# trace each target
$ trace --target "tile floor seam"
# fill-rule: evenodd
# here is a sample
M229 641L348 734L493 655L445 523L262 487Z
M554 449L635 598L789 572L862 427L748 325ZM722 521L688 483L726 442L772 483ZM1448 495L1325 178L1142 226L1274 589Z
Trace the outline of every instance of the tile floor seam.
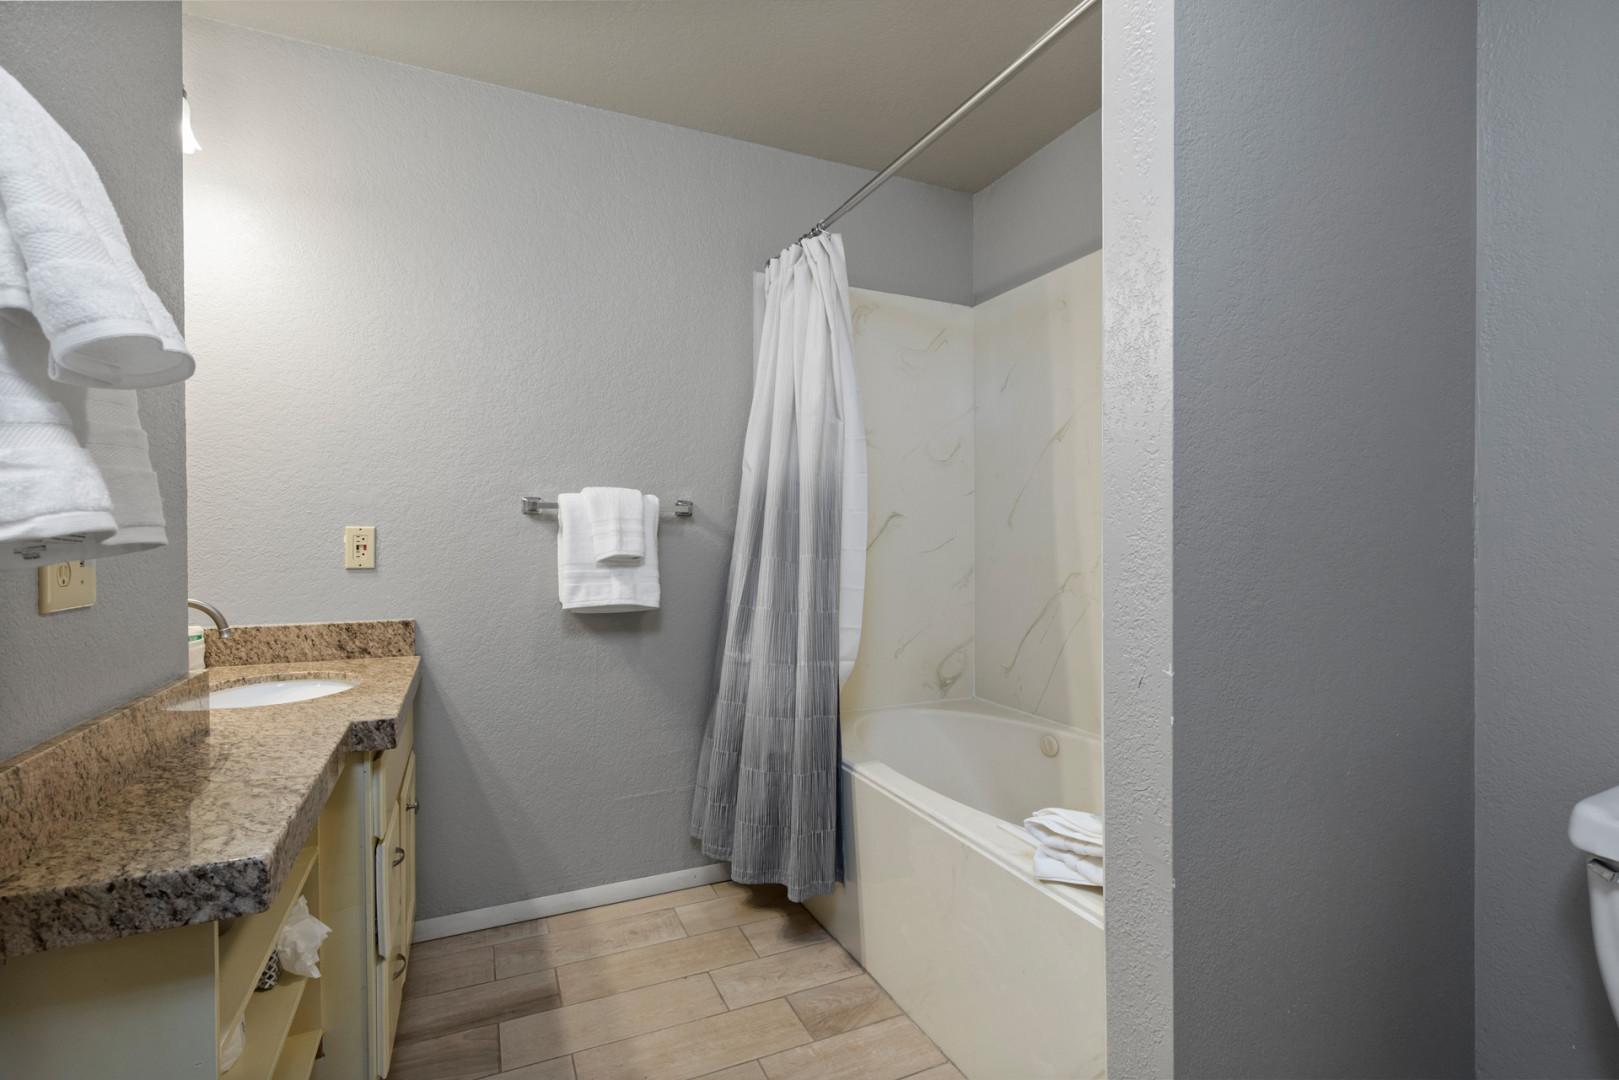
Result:
M723 1007L721 1011L713 1013L695 1019L687 1019L668 1024L655 1028L651 1028L617 1039L587 1047L583 1047L573 1051L566 1055L571 1058L586 1050L595 1050L605 1046L609 1046L645 1035L663 1031L689 1023L722 1015L733 1011L726 1005L723 995L719 994L717 987L710 976L708 980L711 989L714 993L716 998ZM672 979L646 987L639 987L631 991L625 991L622 993L633 993L688 979L693 979L700 975L708 978L708 972L701 972ZM522 1065L514 1066L512 1070L504 1069L504 1049L503 1030L497 1033L498 1044L502 1053L502 1067L501 1072L513 1071L518 1068L522 1068L530 1065L539 1064L552 1059L542 1059L538 1062L527 1062ZM520 1021L532 1016L558 1011L560 1010L543 1010L539 1013L532 1013L498 1022L497 1028L504 1029L506 1024ZM578 1004L588 1004L598 1001L606 1001L610 998L599 998L584 1002Z
M754 949L755 955L753 959L748 959L710 969L710 971L718 971L748 963L752 963L756 960L772 959L805 949L828 944L832 939L807 942L802 944L794 945L776 952L765 954L760 954ZM751 939L749 940L750 948L752 945ZM852 960L852 954L848 954ZM862 971L866 970L862 967Z
M724 994L719 994L717 985L713 983L711 971L704 970L675 976L599 997L582 999L577 1002L567 1003L563 1006L588 1004L600 1001L607 1001L624 994L639 992L697 977L699 975L707 976L721 1003L725 1004ZM539 1014L525 1014L525 1016L541 1014L557 1010L541 1010ZM725 1012L734 1011L727 1005ZM523 1019L523 1017L516 1017L512 1020Z

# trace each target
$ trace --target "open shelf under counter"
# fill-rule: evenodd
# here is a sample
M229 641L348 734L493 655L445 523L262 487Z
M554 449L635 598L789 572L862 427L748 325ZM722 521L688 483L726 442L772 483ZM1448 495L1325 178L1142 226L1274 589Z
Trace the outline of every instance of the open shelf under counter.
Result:
M297 897L303 895L317 861L317 844L312 840L299 854L285 883L267 910L237 920L221 928L218 953L218 1033L221 1038L240 1020L254 997L258 979L275 947L276 942Z

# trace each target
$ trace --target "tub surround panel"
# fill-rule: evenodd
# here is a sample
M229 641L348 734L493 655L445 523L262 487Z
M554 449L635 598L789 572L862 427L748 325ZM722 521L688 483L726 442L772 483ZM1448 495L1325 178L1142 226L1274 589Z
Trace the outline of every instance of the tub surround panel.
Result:
M358 685L337 695L303 702L230 710L171 711L170 707L225 686L313 672L308 662L213 669L190 677L0 767L0 792L30 791L34 813L15 817L32 824L28 845L12 844L0 859L0 958L254 913L266 909L314 826L341 771L343 753L396 746L401 722L419 680L419 659L413 656L345 660L312 673L350 678ZM144 752L127 760L128 773L107 769L92 748L120 744ZM95 777L102 793L89 811L73 797L86 776ZM59 804L69 812L62 820L42 820L40 809ZM144 722L165 735L141 738L125 731Z
M884 766L943 798L1006 823L1022 823L1036 808L1059 806L1100 813L1102 806L1101 748L1098 737L975 698L934 705L892 707L864 712L845 720L843 735L844 760L853 767ZM1025 870L1033 871L1026 843L1012 848Z
M971 696L973 681L974 472L972 310L958 305L857 289L851 291L856 369L868 442L869 520L867 579L860 655L844 691L844 708L853 709Z
M414 656L416 652L414 619L345 622L251 625L234 627L230 638L222 640L214 627L205 630L205 663L210 667L299 662L336 659Z
M1103 927L985 850L963 839L930 813L935 802L961 807L922 790L919 805L887 788L880 774L846 766L843 794L850 831L845 856L849 879L829 896L812 898L806 905L968 1077L1101 1077L1105 1070Z
M976 587L977 693L982 698L1092 732L1100 732L1101 599L1101 253L1097 251L974 308L977 583Z
M867 583L860 656L844 693L844 712L913 703L978 697L1094 733L1100 732L1100 584L1101 252L1093 253L973 308L864 290L851 290L856 366L867 433L870 486Z

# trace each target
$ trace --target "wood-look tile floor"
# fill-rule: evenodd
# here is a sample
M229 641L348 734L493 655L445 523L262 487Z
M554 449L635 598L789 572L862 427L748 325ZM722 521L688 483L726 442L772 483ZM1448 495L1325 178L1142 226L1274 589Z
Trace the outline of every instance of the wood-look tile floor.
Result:
M786 900L783 890L724 882L417 944L411 956L390 1080L784 1080L964 1080L933 1043L803 908Z

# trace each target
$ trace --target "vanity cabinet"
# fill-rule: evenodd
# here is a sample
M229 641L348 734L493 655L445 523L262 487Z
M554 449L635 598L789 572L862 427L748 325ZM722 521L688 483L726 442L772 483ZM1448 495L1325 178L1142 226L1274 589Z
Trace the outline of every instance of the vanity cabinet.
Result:
M415 824L416 820L414 722L407 709L395 748L370 754L354 754L328 805L321 832L349 853L348 863L352 886L340 916L355 945L334 956L340 981L356 1002L353 1020L327 1035L325 1051L313 1075L321 1080L347 1080L351 1077L382 1078L388 1076L402 993L409 963L416 897Z
M341 771L315 826L267 910L229 921L204 923L38 952L0 962L0 1080L81 1080L92 1077L150 1080L379 1080L388 1074L415 914L415 767L413 707L406 704L392 749L343 753ZM332 931L320 949L320 979L305 979L285 972L267 993L254 989L286 918L299 896ZM220 1071L219 1048L230 1031L246 1018L245 1048L231 1069Z
M385 799L381 806L381 817L386 820L374 857L374 877L377 887L373 902L377 944L373 978L376 1025L376 1061L379 1075L386 1076L389 1069L409 962L415 913L415 826L417 807L415 796L415 761L413 752L405 759L397 787L384 787Z

